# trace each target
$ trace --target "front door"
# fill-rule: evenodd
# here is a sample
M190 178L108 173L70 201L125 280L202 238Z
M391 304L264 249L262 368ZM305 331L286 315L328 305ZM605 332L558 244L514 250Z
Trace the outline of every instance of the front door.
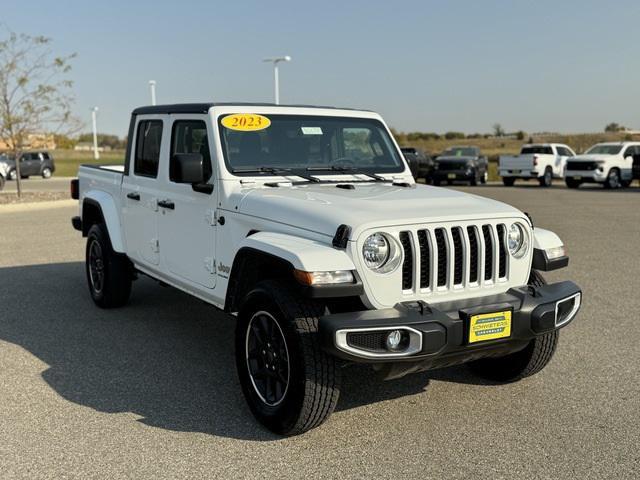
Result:
M158 118L148 118L142 117L138 122L136 128L135 142L131 149L131 158L129 164L129 174L123 177L121 202L122 208L123 230L125 236L127 255L139 265L158 266L160 259L159 251L160 247L158 235L158 223L159 209L158 202L160 182L158 178L159 166L163 142L163 121Z
M216 283L216 272L215 251L216 229L215 211L217 191L212 189L214 183L210 143L213 134L207 130L206 115L185 115L174 119L171 128L171 138L168 162L161 163L168 166L162 174L163 181L161 205L159 215L159 232L162 267L169 276L177 276L196 286L201 286L212 289ZM202 155L206 173L208 178L207 184L196 186L174 182L172 160L176 153L198 153Z

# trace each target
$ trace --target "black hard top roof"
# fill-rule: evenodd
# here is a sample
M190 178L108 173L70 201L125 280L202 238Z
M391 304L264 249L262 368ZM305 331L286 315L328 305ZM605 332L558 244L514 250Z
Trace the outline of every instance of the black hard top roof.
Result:
M327 106L301 105L277 105L273 103L245 102L216 102L214 103L194 103L174 104L138 107L132 111L133 115L154 114L172 114L176 113L180 114L195 113L207 113L211 107L220 106L239 106L262 107L288 107L330 109L355 110L364 111L360 109L331 107Z

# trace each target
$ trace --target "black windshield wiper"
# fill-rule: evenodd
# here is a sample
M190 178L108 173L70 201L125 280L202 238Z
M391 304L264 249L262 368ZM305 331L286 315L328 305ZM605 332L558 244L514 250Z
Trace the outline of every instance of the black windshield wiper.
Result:
M300 174L302 173L293 172L291 168L269 167L255 167L251 168L237 168L231 169L232 173L268 173L274 175L286 175L297 176L306 180L310 182L317 183L321 182L321 180L315 177L308 175Z
M330 171L343 173L364 175L376 181L381 182L392 182L392 180L388 179L379 175L375 173L371 173L363 171L355 167L350 167L334 165L329 166L325 166L309 167L305 170L310 171Z

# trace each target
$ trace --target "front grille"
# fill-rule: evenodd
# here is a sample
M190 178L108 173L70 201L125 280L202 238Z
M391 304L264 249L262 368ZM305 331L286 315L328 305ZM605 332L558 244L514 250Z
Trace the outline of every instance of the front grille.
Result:
M353 332L347 333L347 344L352 347L373 352L386 352L386 339L388 332L373 331L371 332Z
M402 286L403 290L408 290L412 288L413 284L413 257L411 247L411 242L409 232L400 232L400 241L402 245L404 253L404 257L402 267Z
M478 225L439 227L431 229L425 228L400 232L399 237L405 254L402 266L402 289L405 294L416 291L425 293L485 285L492 285L499 281L507 281L509 274L509 257L506 245L506 227L503 223Z
M438 170L448 171L465 170L467 165L466 162L457 162L453 161L451 162L440 162L438 165Z
M491 279L493 274L493 237L491 231L491 227L488 225L483 225L482 229L485 246L485 263L484 280L486 281Z
M439 287L445 286L447 279L447 268L448 264L447 251L447 247L445 238L444 229L440 228L435 230L435 234L438 260L437 285Z
M478 265L479 261L478 252L478 245L477 232L476 228L472 226L467 226L467 232L469 239L469 250L470 262L469 281L472 283L478 282Z
M591 171L596 169L598 165L596 162L590 161L568 161L566 167L567 170L587 171Z

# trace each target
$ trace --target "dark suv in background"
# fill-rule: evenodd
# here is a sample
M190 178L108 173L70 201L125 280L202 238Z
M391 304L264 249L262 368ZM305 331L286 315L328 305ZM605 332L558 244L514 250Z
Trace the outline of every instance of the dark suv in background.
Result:
M20 172L21 178L28 178L36 175L46 179L51 177L55 169L55 164L52 155L46 151L34 151L30 152L24 152L19 156L20 166ZM17 173L15 160L9 159L5 157L6 167L5 165L6 174L6 178L10 180L15 180Z
M447 149L442 154L435 158L432 176L434 185L440 185L441 181L450 184L455 181L460 181L469 182L473 187L479 183L486 183L488 176L488 160L486 156L482 156L479 148L474 146L455 146Z
M424 179L426 183L429 183L431 179L431 173L433 169L433 158L427 153L420 149L412 147L401 147L401 150L410 168L411 173L416 181L420 178Z

